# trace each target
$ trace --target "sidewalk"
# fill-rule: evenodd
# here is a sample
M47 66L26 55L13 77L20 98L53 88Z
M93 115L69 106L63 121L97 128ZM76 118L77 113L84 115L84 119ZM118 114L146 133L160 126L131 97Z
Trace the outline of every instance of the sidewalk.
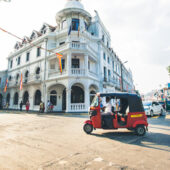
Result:
M0 110L0 113L16 114L30 114L45 115L54 115L58 116L56 115L61 116L72 116L70 115L78 116L82 115L83 116L88 116L88 113L71 113L57 112L50 112L46 113L48 112L42 113L34 111L30 111L28 112L24 111L12 110Z

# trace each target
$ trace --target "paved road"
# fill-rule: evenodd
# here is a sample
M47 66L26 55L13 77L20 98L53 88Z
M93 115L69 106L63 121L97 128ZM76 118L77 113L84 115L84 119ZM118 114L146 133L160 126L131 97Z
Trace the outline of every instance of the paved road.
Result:
M94 169L98 170L101 169L120 170L131 169L135 170L136 169L169 170L170 164L170 115L159 117L149 118L148 120L150 124L148 133L143 137L135 136L133 132L126 130L111 131L97 130L91 135L87 135L82 131L83 122L87 119L86 116L53 116L29 114L16 114L0 113L0 169L13 169L11 170L20 169L22 170L27 169L55 169L59 170L66 169L75 169L79 170L84 169Z

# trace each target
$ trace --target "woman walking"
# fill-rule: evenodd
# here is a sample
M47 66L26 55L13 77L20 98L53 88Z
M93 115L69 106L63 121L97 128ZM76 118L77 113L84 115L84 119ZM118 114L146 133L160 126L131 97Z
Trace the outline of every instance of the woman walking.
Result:
M26 110L28 113L30 105L29 100L26 102Z

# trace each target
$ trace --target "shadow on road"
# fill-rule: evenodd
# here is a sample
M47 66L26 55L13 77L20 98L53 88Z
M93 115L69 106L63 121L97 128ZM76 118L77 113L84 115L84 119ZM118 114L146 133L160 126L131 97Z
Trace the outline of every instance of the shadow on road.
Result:
M136 136L134 132L127 131L129 132L108 132L100 134L95 134L93 133L92 135L97 137L104 138L108 138L112 140L117 141L128 144L141 146L142 147L150 148L170 152L170 135L158 133L148 132L145 136L139 137L141 136Z

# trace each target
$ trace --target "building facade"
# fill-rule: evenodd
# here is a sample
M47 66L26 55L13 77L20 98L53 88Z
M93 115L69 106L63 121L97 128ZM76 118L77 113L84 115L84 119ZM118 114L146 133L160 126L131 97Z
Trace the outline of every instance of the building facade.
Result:
M14 51L8 56L8 68L5 76L7 77L9 82L6 94L0 93L9 104L9 108L14 109L19 109L19 103L22 99L24 105L28 99L30 103L30 110L39 110L39 104L42 99L47 109L47 102L49 99L54 106L54 111L59 112L86 112L94 96L98 92L117 92L122 91L133 92L134 90L132 75L131 71L127 70L119 58L115 53L111 47L111 38L109 33L102 22L97 12L93 18L84 8L80 0L68 0L64 8L56 14L56 27L45 23L38 32L34 30L29 37L24 37L22 42L17 42L14 47ZM62 53L62 66L63 70L60 74L59 61L55 53ZM23 76L23 89L19 91L21 72Z

